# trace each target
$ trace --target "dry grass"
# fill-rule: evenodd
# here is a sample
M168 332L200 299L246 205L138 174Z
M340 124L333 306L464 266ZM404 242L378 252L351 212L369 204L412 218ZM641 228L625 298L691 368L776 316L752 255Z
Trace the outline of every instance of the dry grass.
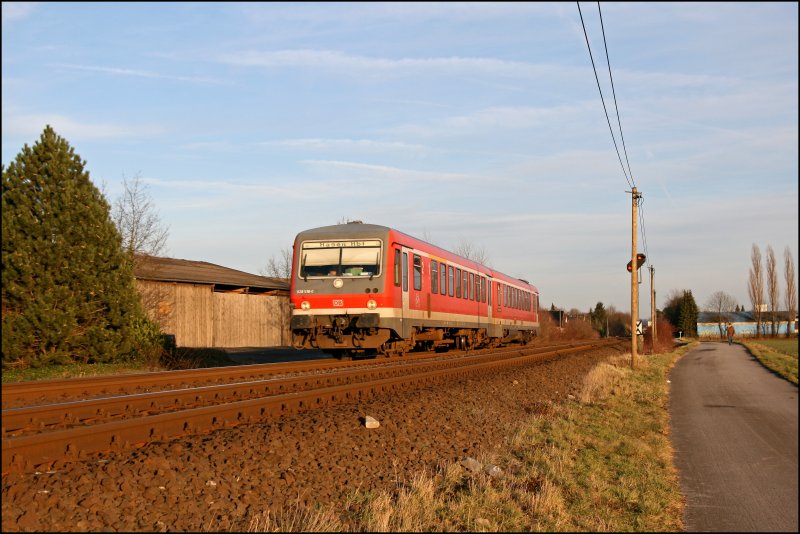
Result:
M607 362L601 363L591 370L584 379L583 386L578 398L581 403L586 404L590 404L595 400L600 400L606 397L617 388L630 372L626 367L627 361L631 360L629 356L617 356L613 357Z
M251 517L247 528L247 532L341 532L341 521L332 507L317 510L305 508L301 504L297 503L275 515L269 511L258 513Z
M754 356L766 367L785 379L797 385L798 383L798 363L797 340L761 340L751 341L740 341L750 352Z

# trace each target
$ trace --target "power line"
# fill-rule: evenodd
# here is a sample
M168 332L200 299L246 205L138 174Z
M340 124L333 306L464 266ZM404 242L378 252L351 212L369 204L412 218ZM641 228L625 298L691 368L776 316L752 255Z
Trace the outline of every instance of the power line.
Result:
M631 188L635 187L627 173L620 154L618 148L612 126L611 125L606 106L604 100L595 64L591 50L586 29L579 2L576 2L577 4L585 38L598 88L607 121L617 155L627 182Z
M644 249L644 253L646 257L646 262L648 265L652 265L647 243L646 231L645 227L643 211L643 198L640 198L639 211L639 215L641 226L641 233L643 244Z
M628 172L632 181L635 186L635 182L630 166L623 134L615 92L612 73L611 72L609 56L600 6L598 1L598 10L601 26L602 33L607 62L609 75L618 123L623 148L626 158L626 162L628 166Z
M578 7L583 29L598 88L601 98L614 145L626 179L631 187L635 187L635 181L631 170L622 128L620 114L613 81L613 77L610 65L610 61L601 10L599 1L598 4L598 10L609 76L621 140L627 166L627 172L621 158L607 111L598 76L592 54L584 21L580 7L579 2L577 2ZM649 257L643 211L641 208L638 213L641 224L641 234L646 258ZM640 196L637 203L641 207L644 199ZM647 265L651 264L647 258Z

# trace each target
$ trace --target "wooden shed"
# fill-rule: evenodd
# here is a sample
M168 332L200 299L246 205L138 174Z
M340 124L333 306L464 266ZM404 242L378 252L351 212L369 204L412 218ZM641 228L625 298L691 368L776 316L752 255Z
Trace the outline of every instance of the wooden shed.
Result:
M155 257L137 257L134 272L138 289L148 316L159 324L165 334L173 334L177 347L210 348L257 347L285 346L290 344L289 322L290 318L289 297L289 280L256 275L201 261Z

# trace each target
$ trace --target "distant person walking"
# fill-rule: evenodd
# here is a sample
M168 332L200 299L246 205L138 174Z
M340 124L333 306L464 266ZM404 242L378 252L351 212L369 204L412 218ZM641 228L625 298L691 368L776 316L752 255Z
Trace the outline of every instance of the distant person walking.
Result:
M735 334L735 329L732 323L729 322L727 328L727 333L728 345L732 345L733 338Z

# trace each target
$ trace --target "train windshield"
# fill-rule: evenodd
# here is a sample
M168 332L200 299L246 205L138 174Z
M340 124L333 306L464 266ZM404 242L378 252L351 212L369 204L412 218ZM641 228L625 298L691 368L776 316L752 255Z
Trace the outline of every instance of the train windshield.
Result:
M314 277L371 277L380 275L382 244L380 240L363 240L361 241L326 241L304 242L301 249L299 274L301 278Z

